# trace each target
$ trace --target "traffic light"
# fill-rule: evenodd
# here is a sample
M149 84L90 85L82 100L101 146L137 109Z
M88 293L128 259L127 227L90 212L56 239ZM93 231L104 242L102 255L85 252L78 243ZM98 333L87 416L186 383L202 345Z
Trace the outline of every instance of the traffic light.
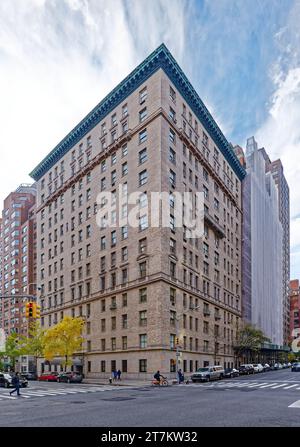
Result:
M26 305L26 318L31 318L33 317L34 303L32 302L27 302Z
M36 304L35 307L36 307L35 312L35 318L40 318L40 312L41 306Z
M175 337L175 345L178 346L179 344L179 337Z

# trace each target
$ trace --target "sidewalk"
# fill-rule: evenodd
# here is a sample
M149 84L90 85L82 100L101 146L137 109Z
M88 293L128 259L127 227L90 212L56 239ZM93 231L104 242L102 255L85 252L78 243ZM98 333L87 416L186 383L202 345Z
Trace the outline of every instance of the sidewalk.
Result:
M109 382L109 379L94 379L86 378L81 382L84 384L93 384L102 385L119 386L129 386L140 387L151 386L151 381L149 380L141 380L127 379L116 381L112 381L112 383Z
M118 381L114 381L110 384L108 379L96 379L86 378L81 382L84 384L106 385L115 386L125 386L144 387L151 386L151 380L144 380L126 379ZM173 380L169 380L169 386L173 386Z

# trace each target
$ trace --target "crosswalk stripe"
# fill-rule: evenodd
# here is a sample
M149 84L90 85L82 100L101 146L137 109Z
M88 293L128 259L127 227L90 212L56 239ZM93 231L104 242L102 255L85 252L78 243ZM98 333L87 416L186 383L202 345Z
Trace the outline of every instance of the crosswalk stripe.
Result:
M264 388L271 387L277 384L278 383L270 383L272 384L265 385L260 387L260 388Z
M287 385L287 383L283 383L285 384L281 384L271 387L273 389L279 388Z
M260 387L264 385L267 385L267 382L263 382L265 383L258 383L260 384L256 385L255 386ZM250 388L252 386L247 386ZM255 385L253 385L251 385L253 386Z
M247 385L248 388L255 387L259 386L259 383L253 383L249 385Z
M38 397L43 397L47 394L45 394L34 392L26 392L26 396L27 395L31 397L37 396Z
M283 388L284 389L289 389L297 386L299 384L293 384L295 385L291 385Z
M2 398L10 399L14 400L18 398L17 397L5 395L1 395Z

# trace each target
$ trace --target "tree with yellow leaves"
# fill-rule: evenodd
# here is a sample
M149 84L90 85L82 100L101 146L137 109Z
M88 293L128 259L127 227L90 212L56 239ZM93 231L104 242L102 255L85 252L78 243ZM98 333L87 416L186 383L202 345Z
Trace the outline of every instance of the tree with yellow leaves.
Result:
M83 341L82 332L84 323L83 319L79 317L75 318L65 316L62 321L47 330L44 339L44 355L45 359L51 361L55 356L64 357L63 365L65 369L72 364L71 358L73 354L81 349Z

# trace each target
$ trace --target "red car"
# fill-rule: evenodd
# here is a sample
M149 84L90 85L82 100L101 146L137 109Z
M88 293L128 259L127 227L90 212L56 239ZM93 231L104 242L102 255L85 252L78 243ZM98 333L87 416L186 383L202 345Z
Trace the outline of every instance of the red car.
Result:
M46 382L52 381L57 382L58 374L54 372L46 372L48 373L43 373L38 377L38 381L48 381Z

